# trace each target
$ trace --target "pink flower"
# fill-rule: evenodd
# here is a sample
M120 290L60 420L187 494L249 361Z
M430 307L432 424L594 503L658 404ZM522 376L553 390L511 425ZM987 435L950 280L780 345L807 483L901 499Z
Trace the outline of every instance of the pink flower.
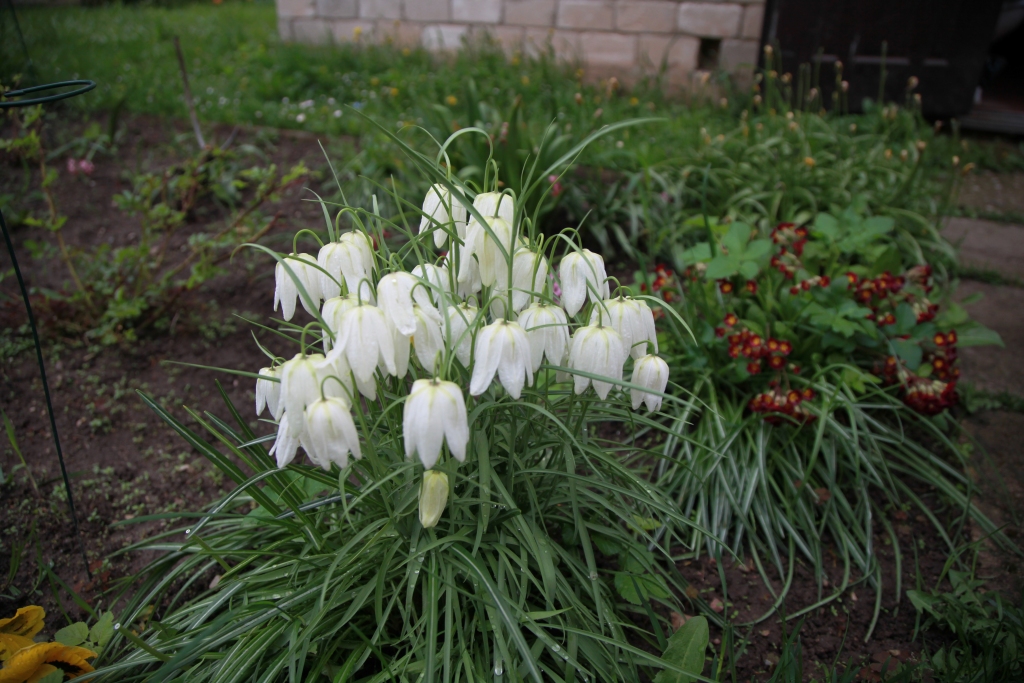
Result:
M563 186L559 181L557 175L551 174L547 179L550 184L551 182L552 188L551 193L553 197L558 197L564 190Z
M66 169L70 174L75 175L82 173L86 175L91 175L95 169L95 165L88 158L83 158L79 160L75 160L74 158L68 158L66 164Z

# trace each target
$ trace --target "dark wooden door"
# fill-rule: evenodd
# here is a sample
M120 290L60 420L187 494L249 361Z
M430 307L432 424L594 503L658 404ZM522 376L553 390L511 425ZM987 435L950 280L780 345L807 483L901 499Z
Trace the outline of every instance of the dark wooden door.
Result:
M767 0L763 40L780 48L784 70L796 74L800 63L820 63L820 85L829 104L834 86L834 65L837 60L843 63L844 77L849 83L849 101L851 109L860 110L863 98L878 99L884 41L887 45L884 92L886 100L903 103L908 79L916 75L926 115L944 117L965 114L970 108L1001 6L1001 0Z

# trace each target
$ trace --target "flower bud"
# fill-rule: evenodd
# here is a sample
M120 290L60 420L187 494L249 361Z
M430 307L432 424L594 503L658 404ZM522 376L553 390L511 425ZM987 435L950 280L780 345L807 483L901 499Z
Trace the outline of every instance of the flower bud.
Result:
M449 492L449 483L448 476L442 472L427 470L424 474L419 497L419 518L421 525L425 528L432 528L436 526L446 506Z

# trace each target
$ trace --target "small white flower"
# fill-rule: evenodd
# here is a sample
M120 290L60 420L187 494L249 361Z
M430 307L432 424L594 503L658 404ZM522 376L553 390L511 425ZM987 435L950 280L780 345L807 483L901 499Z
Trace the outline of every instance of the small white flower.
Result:
M550 365L562 365L566 358L570 336L565 312L558 306L547 304L533 304L519 315L518 322L525 331L529 340L531 351L532 370L536 372L540 366L545 355Z
M373 266L372 243L365 233L358 231L351 231L342 234L337 242L328 243L320 249L317 259L318 264L331 276L318 271L321 284L321 291L325 299L340 296L340 281L344 281L350 294L360 291L362 300L372 302L372 293L370 287Z
M652 311L646 303L640 300L620 296L614 299L608 300L601 305L595 306L591 314L590 325L604 324L612 327L620 334L624 346L633 358L637 359L647 354L648 341L652 344L655 354L658 349L655 325Z
M584 249L579 252L571 252L564 257L559 266L559 276L561 283L561 302L569 316L575 316L583 305L585 299L588 295L592 302L610 297L604 261L599 254Z
M472 353L472 333L470 329L474 324L479 314L479 309L471 304L465 302L455 306L448 306L447 312L448 316L447 327L442 322L442 329L448 342L455 345L455 354L459 361L467 368L469 367Z
M300 300L303 307L311 315L315 315L322 297L321 288L320 271L315 267L316 259L310 254L298 254L292 253L277 263L275 270L275 281L274 312L281 305L283 318L288 321L294 316L296 297ZM303 286L311 301L300 295L296 280ZM285 262L296 278L291 277L285 267Z
M654 354L648 354L635 361L631 383L653 390L664 393L669 379L669 366L664 360ZM632 408L637 411L641 403L645 403L649 411L653 412L660 409L663 399L658 395L631 388Z
M473 206L478 212L486 218L493 217L500 217L511 225L514 219L514 201L510 195L498 192L488 192L479 194L474 198ZM476 219L471 218L470 222Z
M442 248L449 236L445 228L449 228L449 222L453 223L459 237L464 239L467 220L467 208L460 202L451 196L447 188L440 184L436 184L429 188L425 197L422 208L422 214L419 229L420 234L431 228L435 228L434 237L435 244L438 249Z
M473 372L471 377L470 394L474 396L482 394L488 388L497 372L501 384L513 399L519 399L524 383L532 385L533 375L530 344L525 332L517 323L499 319L490 325L483 327L477 334Z
M467 229L466 244L460 255L461 260L459 275L460 283L467 282L472 276L469 262L474 256L478 263L480 278L483 285L491 286L498 282L507 282L508 264L502 252L511 253L515 240L515 232L510 223L499 217L488 217L487 222L490 232L480 223L471 221Z
M471 256L467 256L467 250L463 249L460 255L459 276L457 279L457 292L460 297L467 298L481 291L482 285L478 261Z
M429 284L428 290L430 299L435 305L439 305L443 298L449 291L449 280L447 267L442 266L438 266L431 264L416 265L411 272L415 277L419 278Z
M409 273L400 271L387 274L383 276L377 286L377 291L380 308L393 327L398 331L407 336L414 334L416 323L413 313L413 301L426 308L433 308L430 300L429 289L416 277Z
M512 285L512 306L514 311L518 313L542 292L548 275L548 262L544 256L525 247L520 247L515 253L513 260ZM506 297L507 280L498 280L495 284L496 295L502 298ZM492 314L499 318L504 308L500 302L492 302ZM494 311L497 304L497 313Z
M419 519L422 526L426 529L436 526L446 506L449 493L449 481L446 473L429 470L424 473L419 496Z
M300 444L300 437L304 424L301 416L296 420L298 427L293 430L289 416L286 412L280 419L275 441L269 454L276 457L278 468L284 468L293 460Z
M346 402L350 401L348 390L350 390L349 367L344 358L336 358L328 359L318 353L305 356L297 354L294 358L284 363L280 370L281 385L280 390L285 414L292 414L290 423L292 436L298 436L303 426L303 415L307 406L324 396L331 396L340 398ZM330 377L337 379L326 379Z
M411 335L406 336L395 330L396 368L398 377L404 377L407 371L410 343L415 350L416 356L420 363L429 373L434 374L435 360L444 353L445 346L441 326L436 313L433 309L425 309L418 305L414 305L414 317L416 321L415 332Z
M332 334L336 338L340 332L342 316L349 310L359 305L357 297L351 293L343 296L337 296L329 298L325 301L321 312L321 316ZM332 344L330 335L324 334L323 339L324 353L328 353L331 349Z
M371 397L367 394L368 386L375 386L372 380L374 372L378 367L393 375L397 374L393 334L381 309L372 305L364 304L349 309L341 317L331 354L332 358L344 357L356 378L360 392L371 398L375 397L375 388Z
M568 362L570 368L615 380L621 380L623 364L627 355L622 344L621 335L611 327L590 325L578 328L573 336ZM573 375L575 394L582 394L592 382L596 392L602 400L606 398L614 384L580 375Z
M430 469L436 464L440 454L442 441L446 441L451 455L461 462L465 460L466 448L469 438L468 417L461 389L456 383L434 379L421 379L414 382L404 407L403 420L403 430L406 458L418 455L425 468Z
M256 386L256 410L257 416L261 415L265 407L269 408L271 415L276 419L280 419L280 410L283 410L283 405L280 401L281 387L280 381L274 381L266 379L257 379ZM279 380L279 368L266 367L259 370L259 375Z
M342 469L347 468L349 451L357 459L361 458L361 454L357 431L347 402L338 398L324 398L314 402L307 407L305 413L305 435L303 445L312 460L325 470L329 470L331 463L336 463Z

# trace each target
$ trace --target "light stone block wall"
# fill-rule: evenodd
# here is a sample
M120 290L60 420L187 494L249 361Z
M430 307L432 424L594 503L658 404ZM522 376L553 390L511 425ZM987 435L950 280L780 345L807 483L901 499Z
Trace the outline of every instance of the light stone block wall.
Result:
M354 41L390 42L405 46L419 45L435 51L456 50L466 41L489 36L510 52L533 54L552 48L558 58L580 62L589 76L599 78L614 75L626 82L666 67L670 84L684 84L697 68L702 40L719 41L717 67L748 75L757 58L764 15L764 0L276 0L280 33L285 40L317 43Z

